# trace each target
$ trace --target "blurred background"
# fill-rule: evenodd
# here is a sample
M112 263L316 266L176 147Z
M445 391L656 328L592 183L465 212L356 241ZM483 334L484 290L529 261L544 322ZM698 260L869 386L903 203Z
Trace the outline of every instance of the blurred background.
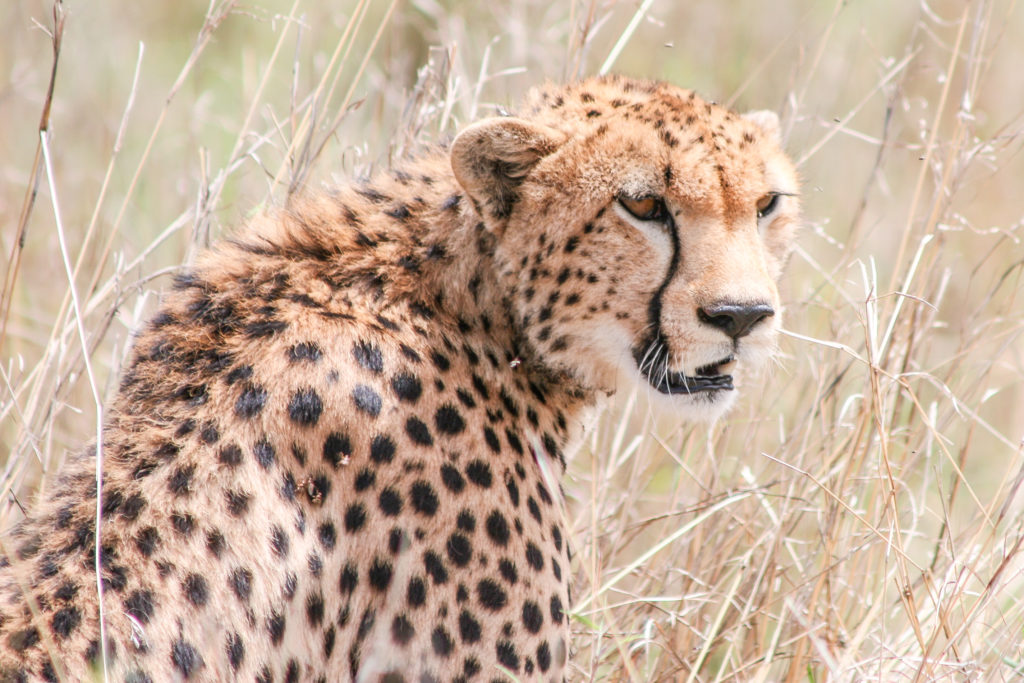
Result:
M682 425L633 396L620 396L572 463L564 486L576 547L575 664L579 678L601 680L1014 680L1024 674L1024 562L1020 556L1024 435L1024 8L1010 0L799 0L718 2L522 0L494 3L391 0L105 3L8 0L0 11L0 262L5 276L0 304L0 521L6 530L67 457L95 436L98 407L114 390L135 329L152 313L176 268L262 208L286 202L291 193L373 172L478 118L516 105L530 86L608 71L672 81L736 109L773 109L781 113L788 148L802 170L806 225L783 283L786 328L777 362L729 418L715 425Z

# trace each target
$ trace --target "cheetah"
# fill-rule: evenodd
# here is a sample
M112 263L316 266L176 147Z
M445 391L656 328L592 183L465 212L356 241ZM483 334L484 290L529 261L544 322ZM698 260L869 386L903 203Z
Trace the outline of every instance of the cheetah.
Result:
M59 481L3 544L10 551L0 571L0 678L6 680L206 681L560 681L569 678L570 551L558 482L590 411L608 394L637 385L683 420L714 419L727 410L745 379L772 354L781 316L777 283L799 221L797 173L781 148L778 118L762 111L741 116L666 83L606 77L534 90L517 115L488 118L469 126L450 142L364 182L307 194L218 244L178 277L155 317L140 332L104 429L102 442L68 461ZM103 474L99 494L93 469L99 452Z

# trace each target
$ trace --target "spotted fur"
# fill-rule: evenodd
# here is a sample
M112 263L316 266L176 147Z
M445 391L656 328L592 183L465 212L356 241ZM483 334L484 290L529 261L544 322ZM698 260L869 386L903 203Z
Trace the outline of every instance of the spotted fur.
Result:
M581 431L581 415L602 395L638 383L683 418L714 417L726 408L749 367L769 355L780 316L775 285L797 222L795 173L780 149L775 118L762 113L743 118L669 85L610 77L536 91L519 115L470 125L452 144L369 181L305 198L251 224L178 277L161 310L140 333L104 431L100 538L108 681L467 681L564 679L568 674L569 547L557 477ZM102 662L94 556L96 543L94 449L68 462L62 478L4 545L11 550L0 575L0 680L82 680Z

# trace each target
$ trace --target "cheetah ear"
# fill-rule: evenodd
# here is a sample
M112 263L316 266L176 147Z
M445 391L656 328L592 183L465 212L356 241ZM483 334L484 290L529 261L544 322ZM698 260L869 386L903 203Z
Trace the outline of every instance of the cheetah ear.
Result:
M451 145L451 163L456 178L481 212L485 211L495 219L508 218L518 197L518 186L537 162L557 149L567 139L564 134L552 128L512 117L485 119L468 127L457 136Z
M743 114L743 118L749 120L760 128L771 138L778 142L781 140L781 131L780 122L778 116L774 111L766 110L755 110Z

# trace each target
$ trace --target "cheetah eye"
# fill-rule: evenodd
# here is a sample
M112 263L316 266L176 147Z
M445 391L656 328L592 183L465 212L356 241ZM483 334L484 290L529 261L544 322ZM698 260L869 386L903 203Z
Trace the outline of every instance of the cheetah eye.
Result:
M779 198L784 193L776 192L769 192L761 197L756 204L757 219L762 219L775 212L779 204Z
M640 198L633 198L620 196L618 200L620 204L624 208L634 217L642 221L663 221L667 216L667 209L664 202L661 198L654 196L648 196Z

